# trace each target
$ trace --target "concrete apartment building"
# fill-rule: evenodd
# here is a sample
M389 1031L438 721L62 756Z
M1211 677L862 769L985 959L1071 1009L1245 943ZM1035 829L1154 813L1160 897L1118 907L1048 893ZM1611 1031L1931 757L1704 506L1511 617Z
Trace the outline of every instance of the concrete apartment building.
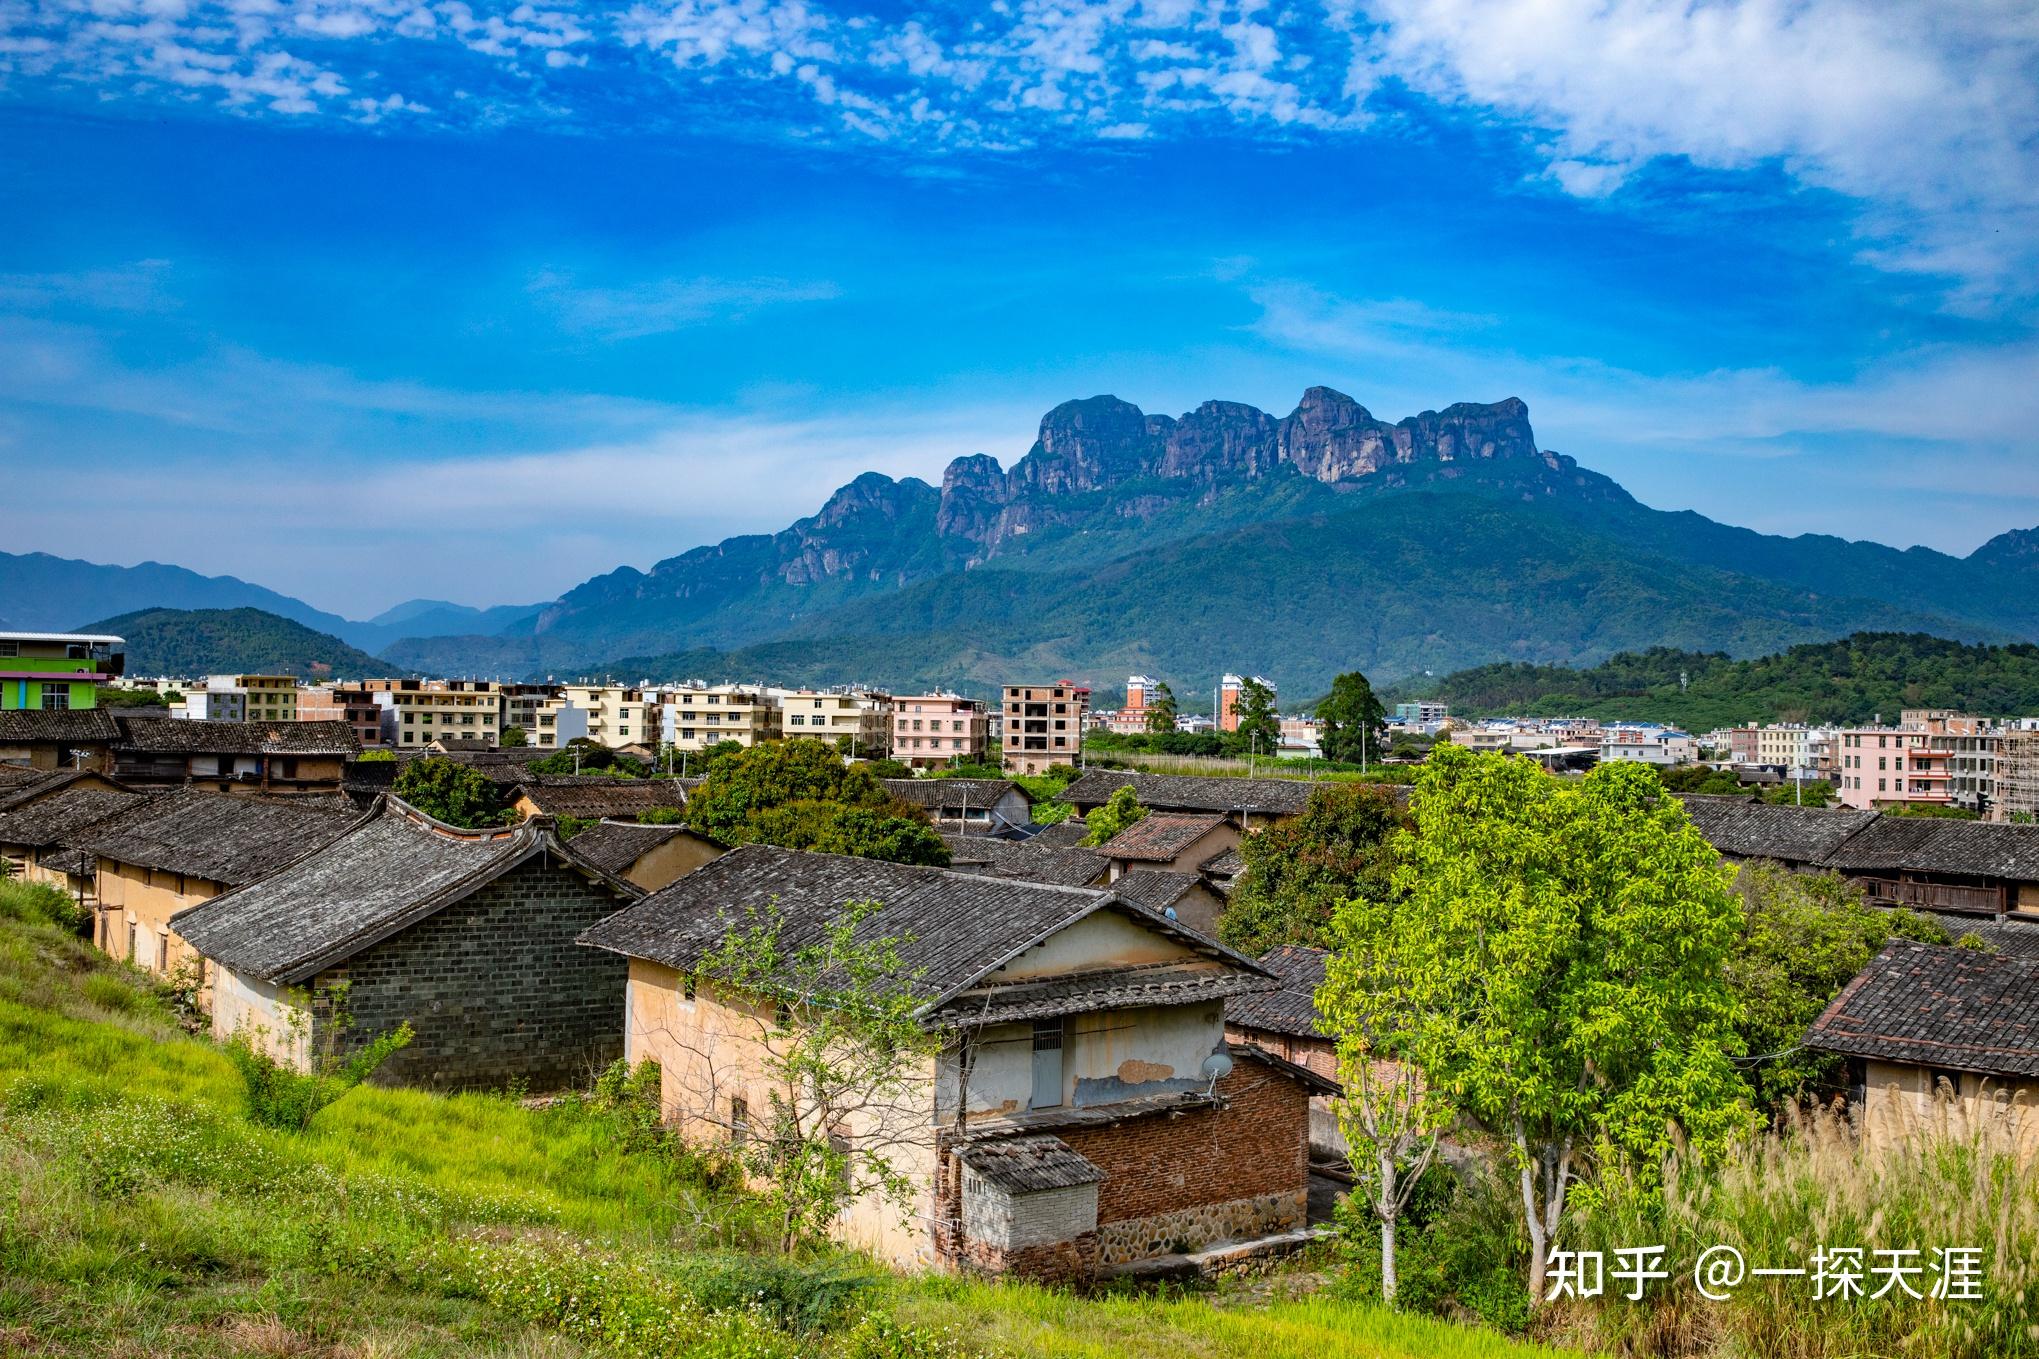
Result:
M551 725L541 726L540 717L547 705L562 694L561 686L546 684L504 683L497 686L501 701L501 730L517 727L523 731L528 745L553 745L553 739L541 740L541 733L548 738L554 735Z
M318 685L300 689L297 698L297 715L299 721L343 721L352 727L363 750L386 748L388 743L383 730L382 709L376 702L373 691L361 686Z
M1075 764L1080 757L1082 736L1089 704L1090 690L1065 679L1051 683L1008 685L1002 691L1002 754L1007 771L1030 775L1042 773L1053 764Z
M568 684L561 687L560 700L549 700L539 708L553 707L556 716L553 731L556 745L564 745L580 736L612 749L632 745L656 746L661 738L655 694L644 688L615 685ZM555 702L585 716L585 731L570 721L562 727L557 716L561 711Z
M987 757L988 720L983 702L952 694L938 693L895 698L892 710L892 756L913 768L934 768L954 762L979 763Z
M383 731L392 747L416 751L435 740L474 739L494 748L500 741L500 697L494 682L478 680L427 681L414 679L369 680L363 687L384 711Z
M1146 732L1150 707L1156 701L1159 682L1148 676L1132 675L1126 680L1124 704L1114 712L1098 715L1093 724L1122 735L1140 734Z
M781 710L762 686L728 685L692 685L660 691L661 725L658 738L682 751L697 751L729 740L746 747L783 738L784 729Z
M1998 733L1994 765L1994 795L1988 809L1989 819L1996 821L2039 821L2039 720L2027 719L2007 726Z
M96 708L99 687L123 674L123 655L116 649L124 645L124 639L113 635L0 631L0 711L60 711Z
M1233 732L1238 729L1244 689L1248 677L1227 673L1221 679L1218 695L1217 710L1217 726L1220 731ZM1259 676L1251 676L1253 682L1262 685L1272 694L1276 692L1276 687L1272 681Z
M832 742L847 739L857 757L883 757L892 741L894 699L888 694L847 689L795 690L772 688L765 692L779 710L784 739L809 738Z

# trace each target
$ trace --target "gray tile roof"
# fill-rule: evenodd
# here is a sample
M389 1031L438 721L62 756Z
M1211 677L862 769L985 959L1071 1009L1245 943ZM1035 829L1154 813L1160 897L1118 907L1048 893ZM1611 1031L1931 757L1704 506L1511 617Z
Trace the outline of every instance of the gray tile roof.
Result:
M570 843L576 855L616 876L623 876L644 855L675 838L694 833L682 824L645 825L634 822L605 820L573 837Z
M1106 1176L1097 1166L1052 1135L1043 1134L967 1144L957 1153L963 1164L985 1180L1012 1193L1027 1193L1103 1182Z
M1226 817L1217 813L1196 814L1154 811L1124 829L1098 849L1098 853L1115 860L1150 862L1168 862L1226 823Z
M1840 992L1806 1034L1807 1047L1858 1057L2001 1076L2039 1077L2039 961L1902 941L1888 946Z
M1018 791L1024 800L1025 792L1010 780L967 778L926 778L922 779L884 779L883 784L896 798L936 813L969 809L974 815L986 812L1002 798Z
M107 744L119 739L120 730L109 711L97 708L64 710L0 710L0 745L60 743L78 745Z
M269 798L183 789L150 798L68 835L64 844L115 861L236 886L256 881L339 834L362 816L343 799Z
M1681 801L1702 835L1724 856L1740 859L1768 859L1791 864L1817 864L1864 827L1879 818L1877 812L1771 805L1731 796L1685 795Z
M188 755L225 754L272 755L277 756L330 755L353 756L360 750L353 724L339 720L276 722L138 719L119 719L120 735L117 745L123 750L147 754Z
M170 922L194 949L242 975L293 985L465 897L532 857L541 854L575 867L611 888L620 904L635 900L639 891L580 861L557 838L549 822L531 821L511 830L466 831L442 825L391 798L349 830L262 880L177 913Z
M1245 871L1246 864L1239 848L1235 846L1228 848L1205 862L1201 867L1202 871L1214 878L1227 880L1235 878Z
M528 776L518 781L511 798L528 797L542 815L584 818L633 818L651 809L683 809L687 796L676 780L660 778L632 779L598 776L550 776L534 779Z
M141 801L143 794L106 786L102 783L81 781L0 812L0 843L37 848L57 845L69 835Z
M960 1025L993 1025L1114 1009L1220 1002L1270 984L1263 974L1202 959L1194 962L1126 965L1033 981L962 989L935 1010L937 1019Z
M2039 882L2039 826L1930 818L1879 815L1823 858L1822 865L1844 872L1905 871Z
M1154 774L1101 770L1084 773L1066 788L1061 799L1084 809L1105 804L1119 787L1132 786L1141 805L1155 809L1187 811L1245 812L1273 816L1299 815L1305 808L1309 794L1324 781L1265 778L1234 778Z
M1262 955L1259 963L1280 980L1280 987L1242 995L1228 1003L1226 1018L1233 1025L1298 1037L1327 1038L1320 1025L1313 994L1325 979L1326 950L1301 946L1281 946Z
M1065 848L1078 847L1088 834L1088 827L1080 818L1072 817L1064 821L1043 827L1029 837L1029 843L1041 846L1049 846Z
M1119 894L1159 913L1164 912L1204 880L1197 874L1145 869L1139 869L1124 873L1109 885Z
M46 771L17 766L0 766L8 770L19 770L23 777L0 780L0 811L9 810L48 796L79 782L95 782L103 785L109 781L107 776L89 770L65 769Z
M994 837L944 833L940 836L951 851L951 867L960 871L1066 886L1089 886L1099 882L1109 863L1089 848L1064 848L1042 844L1039 840L1017 841Z
M963 990L1032 945L1097 910L1115 910L1214 959L1259 975L1256 965L1193 932L1101 889L1065 887L753 844L740 847L584 932L581 942L692 972L749 913L779 912L782 948L794 949L820 939L849 903L876 901L883 905L859 927L860 938L900 940L901 986L928 1008Z
M1979 919L1942 920L1951 938L1957 939L1973 933L2001 955L2039 960L2039 922Z

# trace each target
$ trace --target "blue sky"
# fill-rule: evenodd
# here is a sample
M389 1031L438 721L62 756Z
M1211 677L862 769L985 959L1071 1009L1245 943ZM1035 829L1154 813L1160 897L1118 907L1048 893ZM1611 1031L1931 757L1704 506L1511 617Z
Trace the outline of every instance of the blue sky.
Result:
M1964 553L2003 529L2039 525L2039 23L2029 5L1637 0L1351 0L1275 6L1021 0L952 8L661 0L599 6L409 0L0 0L0 451L10 495L0 547L239 574L357 618L414 595L481 604L546 598L597 572L791 521L862 469L935 478L953 455L1020 456L1049 405L1105 391L1170 414L1218 397L1286 413L1308 384L1338 386L1387 420L1459 400L1526 399L1541 442L1618 478L1643 500L1777 533L1829 532Z

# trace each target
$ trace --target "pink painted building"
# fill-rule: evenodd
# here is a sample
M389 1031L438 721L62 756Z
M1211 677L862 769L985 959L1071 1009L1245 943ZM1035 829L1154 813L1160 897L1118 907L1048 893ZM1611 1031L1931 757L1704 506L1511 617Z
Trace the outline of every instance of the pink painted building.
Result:
M914 768L933 768L956 762L981 763L986 758L988 721L983 702L948 693L898 697L893 701L892 757Z
M1900 803L1943 805L1950 804L1953 748L1947 732L1912 728L1864 727L1839 729L1834 733L1833 748L1837 799L1845 806L1867 810Z

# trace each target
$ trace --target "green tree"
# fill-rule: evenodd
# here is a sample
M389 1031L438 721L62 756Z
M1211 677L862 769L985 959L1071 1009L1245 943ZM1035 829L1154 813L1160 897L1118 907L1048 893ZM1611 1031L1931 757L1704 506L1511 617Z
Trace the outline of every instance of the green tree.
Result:
M847 764L829 743L813 739L797 739L742 748L713 757L704 781L688 797L688 818L691 825L727 843L738 843L745 824L758 813L792 802L825 802L876 809L897 809L901 806L865 764Z
M1407 938L1425 927L1390 899L1356 896L1338 909L1334 946L1315 1002L1326 1028L1335 1033L1342 1094L1335 1106L1348 1147L1355 1193L1364 1197L1379 1228L1382 1297L1392 1307L1397 1293L1397 1227L1454 1114L1445 1091L1427 1084L1412 1053L1440 1017L1421 1009L1437 997L1406 982L1412 967L1421 965L1423 942Z
M901 761L888 757L870 758L864 762L874 776L880 779L905 779L914 777L912 768Z
M1231 744L1235 750L1272 757L1280 748L1280 724L1273 690L1256 678L1246 678L1242 685L1237 707L1238 723Z
M828 801L803 800L786 803L755 813L737 833L739 841L765 843L789 848L944 868L951 862L946 844L926 821Z
M1385 788L1361 783L1333 783L1313 789L1302 814L1245 837L1239 850L1247 866L1218 924L1222 941L1252 957L1283 944L1328 946L1333 917L1341 903L1353 898L1376 902L1386 901L1391 889L1394 838L1408 821Z
M1725 965L1743 916L1725 866L1649 769L1609 764L1576 781L1553 779L1529 761L1446 746L1434 751L1412 793L1413 830L1397 837L1394 903L1412 922L1398 937L1406 1009L1423 1020L1409 1047L1429 1085L1506 1144L1517 1174L1530 1251L1529 1291L1542 1298L1549 1253L1570 1223L1578 1186L1600 1169L1628 1168L1647 1182L1681 1133L1696 1156L1714 1155L1753 1120L1731 1058L1741 1050Z
M1317 705L1316 715L1322 724L1320 746L1325 757L1341 762L1366 763L1379 760L1384 750L1386 711L1365 675L1357 671L1342 673L1334 679L1328 696Z
M1148 733L1159 734L1171 734L1176 731L1178 716L1177 702L1170 686L1164 682L1157 684L1145 717L1145 728Z
M1089 831L1079 843L1086 846L1102 845L1149 814L1149 809L1140 805L1132 785L1125 785L1114 791L1106 803L1092 810L1084 819Z
M704 781L688 798L687 823L726 844L767 843L792 848L941 866L950 862L946 846L930 827L923 810L895 799L866 763L847 764L829 743L810 739L769 743L716 756Z
M921 1000L899 955L911 938L880 935L872 922L883 908L869 901L851 903L809 943L789 942L776 910L729 923L723 942L697 968L697 984L760 1003L728 1005L723 1013L750 1031L703 1052L705 1108L738 1074L719 1070L738 1053L766 1094L765 1108L746 1110L747 1127L732 1128L735 1157L776 1208L782 1252L822 1235L848 1204L874 1194L906 1209L914 1196L911 1168L931 1144L932 1130L919 1103L925 1071L943 1049L944 1035L924 1025L918 1013Z
M637 819L640 824L658 825L685 824L684 810L674 807L654 807L645 810L638 815Z
M451 825L473 829L511 824L516 818L515 810L505 806L500 790L479 769L437 756L410 761L399 771L392 787L396 796L426 814Z
M1742 909L1742 924L1726 964L1726 977L1738 1003L1737 1027L1750 1057L1742 1065L1760 1102L1774 1105L1831 1083L1843 1059L1799 1046L1805 1031L1832 999L1894 936L1945 944L1949 935L1934 919L1906 911L1874 909L1865 904L1861 890L1836 874L1796 872L1771 864L1747 863L1735 870L1735 884Z
M528 736L524 728L518 725L510 725L503 728L500 734L500 747L509 749L528 747Z

